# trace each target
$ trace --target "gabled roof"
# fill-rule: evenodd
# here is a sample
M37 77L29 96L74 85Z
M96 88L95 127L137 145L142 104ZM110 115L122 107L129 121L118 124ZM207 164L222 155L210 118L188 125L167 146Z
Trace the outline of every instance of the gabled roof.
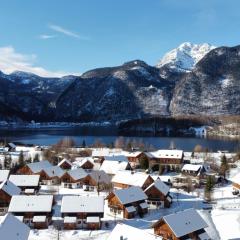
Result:
M97 182L104 183L104 184L108 184L112 181L110 181L110 178L104 171L98 170L92 170L88 175Z
M73 169L66 172L70 175L68 176L70 176L75 180L83 179L84 178L88 175L85 170L81 168L76 168L78 169Z
M181 150L156 150L158 151L151 152L147 154L149 157L160 158L160 159L163 158L168 158L181 159L183 155L183 151Z
M79 213L83 212L88 213L103 213L104 211L104 197L100 196L90 196L92 197L84 196L63 196L62 201L61 208L61 212L64 213Z
M122 223L118 223L112 231L110 235L107 239L108 240L120 240L122 236L124 240L126 239L129 240L161 240L162 238L162 237L152 234L148 233L147 231L130 226Z
M8 180L5 181L0 184L0 190L2 190L8 194L9 196L18 195L21 193L21 189L15 185L15 184Z
M14 216L12 214L8 213L3 217L1 218L0 223L0 233L1 239L12 240L27 240L29 235L30 229L29 227L20 221Z
M74 163L73 164L78 166L81 167L87 162L90 162L93 166L94 164L94 159L93 161L92 157L76 157Z
M66 162L68 165L72 166L73 165L68 159L65 159L61 160L58 164L58 166L60 166L64 163Z
M232 182L240 185L240 173L237 174L233 177L231 179Z
M2 182L8 179L8 178L10 171L11 170L0 170L0 182Z
M11 212L15 213L20 212L51 212L52 210L53 199L53 195L28 195L30 196L24 195L16 195L12 197L9 207L8 211Z
M182 167L182 171L192 171L196 172L200 170L200 169L204 167L203 165L199 164L184 164L183 169Z
M43 170L50 178L54 177L58 177L61 178L65 172L61 167L57 166L50 166L52 167L44 168Z
M121 204L125 205L133 202L142 201L147 199L147 196L140 187L133 186L125 189L121 189L115 190L113 192L117 198L118 198L121 203Z
M130 166L128 160L121 161L115 160L104 160L100 168L100 170L102 170L108 174L115 175L118 171L122 170L126 170L130 168Z
M9 180L17 186L20 187L37 187L39 184L40 175L10 175Z
M168 193L170 189L168 185L167 185L159 179L158 179L154 182L143 191L145 192L154 186L155 188L161 192L166 196Z
M120 183L125 184L131 186L137 186L142 187L147 179L150 175L149 175L144 172L135 172L128 170L124 170L126 171L118 171L114 177L113 176L112 182L116 183Z
M126 152L125 155L127 157L137 157L138 156L143 152L139 151L136 151L132 152Z
M189 209L172 214L163 217L164 222L168 225L174 234L175 236L179 238L188 234L199 230L208 227L207 223L202 218L195 209ZM159 221L158 222L153 225L157 225Z
M31 170L33 173L37 173L44 169L52 166L52 165L49 161L43 160L44 161L30 163L26 165L31 169Z

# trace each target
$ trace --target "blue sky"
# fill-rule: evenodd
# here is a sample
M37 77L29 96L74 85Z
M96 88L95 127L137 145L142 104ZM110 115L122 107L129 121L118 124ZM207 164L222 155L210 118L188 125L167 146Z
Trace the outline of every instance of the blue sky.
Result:
M144 60L149 64L154 65L168 51L186 41L197 43L207 42L217 46L233 46L239 44L240 0L117 0L43 0L39 1L27 0L2 0L0 4L0 69L7 72L17 69L21 70L32 71L41 75L49 75L56 76L71 73L80 73L98 67L119 65L129 60L138 59Z

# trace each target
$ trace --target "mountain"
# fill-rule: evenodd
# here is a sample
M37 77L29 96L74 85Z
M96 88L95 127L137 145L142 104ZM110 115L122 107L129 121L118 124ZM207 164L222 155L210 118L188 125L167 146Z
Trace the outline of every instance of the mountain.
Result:
M191 72L185 74L176 85L171 101L169 110L173 115L186 114L197 114L220 115L240 115L240 46L234 47L222 47L213 49L198 62Z
M79 77L73 76L68 76L60 78L43 78L31 73L17 72L8 75L0 72L0 120L15 121L25 120L48 121L72 121L76 122L105 121L117 122L123 120L150 118L192 114L197 115L201 114L210 115L240 115L240 46L232 47L222 47L218 48L205 44L200 45L185 43L163 58L156 68L140 60L127 62L119 66L94 69L86 72Z
M199 62L205 55L216 47L206 43L202 44L193 44L188 42L184 42L186 43L183 43L178 47L165 54L161 60L157 63L156 67L159 68L166 67L172 69L173 71L182 72L190 71L193 69L197 62Z

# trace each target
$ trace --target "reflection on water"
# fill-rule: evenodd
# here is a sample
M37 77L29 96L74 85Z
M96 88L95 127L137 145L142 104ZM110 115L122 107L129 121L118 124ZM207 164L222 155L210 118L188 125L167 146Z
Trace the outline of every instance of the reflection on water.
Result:
M16 141L40 145L50 145L55 143L64 137L69 136L74 138L77 144L81 144L84 139L87 145L90 145L96 141L96 139L100 139L104 144L109 144L115 141L118 136L117 133L117 129L110 127L83 127L81 128L53 129L45 129L21 130L17 129L9 130L0 130L0 138L5 139L9 141ZM178 149L182 149L186 151L192 151L194 147L198 144L202 145L205 148L207 148L211 151L223 150L234 151L238 148L240 148L240 144L239 140L235 140L220 138L210 139L198 138L176 137L154 137L124 136L124 140L131 140L136 139L137 141L141 141L146 144L150 144L158 148L168 148L171 142L173 141Z

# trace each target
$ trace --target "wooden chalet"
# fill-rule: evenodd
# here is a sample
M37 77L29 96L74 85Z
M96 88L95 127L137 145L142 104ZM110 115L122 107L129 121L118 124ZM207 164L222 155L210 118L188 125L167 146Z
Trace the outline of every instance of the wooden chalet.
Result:
M55 185L60 184L61 180L61 177L64 175L65 171L61 168L58 166L52 166L43 169L40 174L40 177L42 184L49 185Z
M83 169L89 170L94 168L94 160L90 157L79 157L75 158L75 160L74 164L75 164L79 167Z
M83 169L81 168L77 168L68 171L63 174L61 178L61 185L66 188L81 188L86 184L87 180L88 173Z
M195 240L199 239L204 240L210 240L210 238L204 229L208 227L208 225L207 224L198 213L195 209L189 209L182 211L168 215L163 217L153 225L154 231L155 234L160 236L165 240L181 240L190 239Z
M87 229L96 230L101 228L101 218L103 218L104 214L104 198L101 196L91 196L93 197L85 196L64 196L62 200L61 211L62 216L64 220L64 229Z
M131 167L135 168L135 167L139 166L141 157L147 157L144 152L139 151L136 151L132 152L128 152L126 153L126 157L127 157L131 165Z
M140 187L136 187L134 186L125 189L121 189L115 190L108 195L107 198L108 202L108 206L110 210L113 214L118 214L127 219L132 218L137 214L143 215L148 212L148 206L146 202L147 198L147 196Z
M44 160L44 161L37 162L33 162L26 165L19 169L18 172L19 174L23 174L27 175L28 173L28 175L37 174L41 175L43 169L48 168L54 166L48 161Z
M9 212L18 217L22 217L24 223L25 223L31 227L36 228L47 228L51 222L52 220L52 216L53 196L51 195L36 195L32 196L22 195L16 195L12 197L9 207L8 212Z
M207 172L207 170L205 166L206 165L200 164L184 164L181 170L182 174L189 176L197 177L199 178L203 178L205 173Z
M131 186L136 186L140 187L144 190L154 182L153 178L148 174L147 174L144 172L136 172L127 170L125 171L118 171L114 177L112 179L112 183L115 189L116 188L127 188Z
M153 152L149 152L145 153L149 160L149 164L151 168L156 165L159 165L159 169L161 168L167 170L172 170L177 171L175 170L180 170L182 167L183 162L184 154L182 150L177 150L173 149L175 150L160 150Z
M148 197L148 204L152 204L157 206L158 207L162 208L166 207L170 207L170 206L172 202L172 198L169 193L170 188L164 183L159 179L158 179L143 191L145 192L145 193Z
M58 166L62 168L64 170L70 170L71 169L73 165L70 160L66 159L61 160L58 164Z
M37 193L40 187L40 175L10 175L9 180L21 189L22 192L29 194L33 194Z
M7 211L12 197L15 195L19 195L21 193L21 189L8 180L5 180L5 181L1 183L0 188L0 215L4 215Z

